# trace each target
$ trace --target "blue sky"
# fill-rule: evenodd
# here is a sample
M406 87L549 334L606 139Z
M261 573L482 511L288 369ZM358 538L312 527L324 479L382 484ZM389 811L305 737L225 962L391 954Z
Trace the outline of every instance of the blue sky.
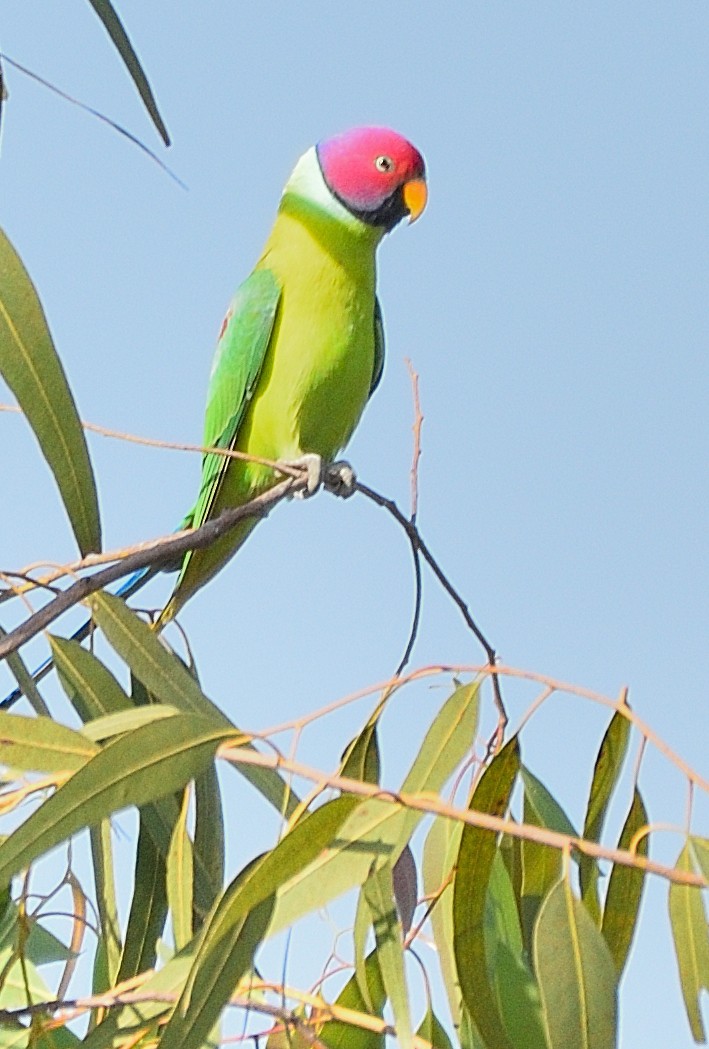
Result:
M708 7L695 3L421 3L323 2L193 5L123 0L118 7L150 78L175 144L164 158L190 189L184 191L127 141L11 70L2 137L0 218L38 286L83 417L107 426L168 440L198 441L210 358L225 305L257 256L293 162L314 140L358 123L388 124L407 134L428 158L431 203L420 224L396 231L380 250L380 289L389 342L386 375L347 452L361 479L407 506L412 414L406 355L419 371L424 422L419 521L425 537L506 662L615 695L627 683L634 708L693 766L706 769L709 590L707 551L707 256L709 131L706 98ZM343 505L322 497L282 508L257 531L236 560L183 613L206 689L239 722L255 728L281 721L390 675L406 641L412 595L408 546L385 516L359 498ZM2 50L162 149L90 6L7 0L3 18ZM91 438L108 547L168 532L194 498L198 459ZM664 885L654 881L647 893L639 936L622 990L622 1045L691 1046L672 955ZM2 567L73 556L72 541L54 489L21 420L1 416L0 475L13 504L2 531ZM606 714L577 700L556 698L526 732L525 759L579 822ZM477 663L482 657L451 605L427 578L422 628L412 663ZM386 772L395 783L444 693L422 688L405 693L385 721ZM641 782L653 820L678 824L684 820L686 792L679 774L648 753ZM330 761L366 713L363 706L303 741L303 758ZM668 833L654 840L653 856L673 863L681 839ZM508 688L513 721L535 693ZM707 833L707 799L695 799L695 829ZM165 599L170 584L160 579L149 592L155 605Z

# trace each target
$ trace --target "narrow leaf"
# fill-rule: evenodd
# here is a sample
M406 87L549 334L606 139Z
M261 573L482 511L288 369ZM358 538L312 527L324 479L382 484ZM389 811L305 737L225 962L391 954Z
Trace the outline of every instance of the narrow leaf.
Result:
M95 719L87 723L82 731L82 735L93 741L99 741L110 738L132 731L141 726L175 716L180 713L175 707L171 707L161 704L153 704L147 707L124 710Z
M134 805L139 806L179 789L200 772L213 756L218 745L229 733L200 717L181 715L164 721L144 726L109 743L85 764L15 831L0 846L0 883L79 830L96 824L115 811Z
M325 905L352 887L364 883L374 858L380 863L395 862L423 817L423 813L377 799L371 799L359 805L343 828L338 842L327 850L280 894L272 921L272 932L290 926L304 914ZM478 708L478 690L476 684L458 688L444 704L434 720L401 789L402 793L439 792L470 748L476 731Z
M167 915L166 866L164 857L157 848L147 828L143 811L141 814L135 863L134 887L117 982L121 983L155 966L158 939L162 933Z
M167 130L161 117L151 88L136 54L125 30L115 10L109 0L89 0L121 57L160 136L167 147L171 144Z
M79 733L45 717L34 718L0 711L0 765L23 770L54 772L73 771L80 768L99 751L99 747Z
M429 898L440 892L432 907L430 919L451 1015L456 1029L461 1025L461 996L454 956L453 887L450 876L459 850L463 824L437 817L432 824L424 845L423 862L423 879L425 896Z
M510 1049L510 1042L499 1013L494 993L487 976L487 966L484 922L487 892L497 848L496 837L492 832L465 824L462 834L454 886L453 914L454 922L454 948L458 974L463 1000L483 1040L496 1049ZM506 744L481 776L470 804L472 810L500 815L506 811L520 764L518 742L516 736Z
M617 711L613 716L604 736L596 759L583 831L584 839L599 842L610 800L621 772L630 736L630 721ZM598 890L599 871L597 861L582 854L579 860L579 872L582 900L599 926L601 917Z
M175 950L180 951L192 939L192 920L194 885L192 841L189 836L187 825L190 791L185 789L180 814L174 829L167 861L167 893L172 922Z
M99 915L100 929L94 966L94 993L102 993L115 985L122 951L115 885L110 820L102 820L100 824L90 830L91 849L96 893L96 902Z
M404 1049L412 1049L412 1031L404 960L402 927L398 917L394 895L392 871L387 865L372 871L364 886L364 892L373 922L378 960L384 985L394 1016L398 1044Z
M614 863L610 876L606 897L601 928L614 961L619 978L623 972L635 930L645 879L644 871ZM617 848L628 850L637 831L648 825L648 816L641 796L636 787L631 806L620 835ZM649 848L649 835L645 834L638 842L637 855L647 856Z
M167 649L150 628L116 596L102 592L93 595L90 601L93 615L111 645L124 660L147 691L164 704L208 718L216 726L233 727L227 718L202 691L194 678L174 654ZM237 770L281 812L291 813L298 800L276 771L243 765Z
M132 702L111 672L94 654L76 641L50 635L49 640L52 654L63 688L82 721L87 721L132 707Z
M378 783L380 774L380 762L377 732L377 720L367 722L359 734L348 745L342 757L339 774L344 777L360 780L371 783Z
M53 344L44 313L35 289L19 257L4 233L0 230L0 373L15 396L40 445L44 456L54 475L81 553L85 555L102 547L96 486L84 434L64 371Z
M5 658L7 664L17 683L18 688L28 701L37 716L50 717L50 712L38 689L37 684L28 670L19 652L15 651L8 654ZM0 639L6 637L6 631L0 626Z
M709 988L709 933L701 890L697 887L671 883L669 889L669 913L684 1003L693 1037L696 1042L705 1043L706 1037L699 1002L701 991ZM683 848L676 863L676 870L694 873L691 846L689 840Z
M219 782L216 766L213 762L195 781L195 827L193 848L195 871L194 901L195 911L201 920L210 910L223 889L225 869L225 846L223 809Z
M549 1049L615 1049L617 1037L617 987L615 965L604 939L584 905L574 897L568 882L564 879L552 889L540 909L534 936L534 963L543 1003Z
M407 844L396 861L392 871L394 895L398 913L404 933L408 933L411 928L418 900L417 869L411 848Z

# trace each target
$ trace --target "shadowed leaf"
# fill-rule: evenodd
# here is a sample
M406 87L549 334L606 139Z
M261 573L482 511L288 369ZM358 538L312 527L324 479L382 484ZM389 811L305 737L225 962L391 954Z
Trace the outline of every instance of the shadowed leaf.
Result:
M454 885L453 911L454 929L454 948L458 975L463 1001L484 1041L497 1049L511 1049L511 1044L499 1013L495 995L488 979L485 936L485 916L487 892L497 848L496 837L493 832L466 824L463 828ZM501 815L506 811L511 793L519 768L519 746L516 736L501 750L481 776L469 806L471 810Z
M393 1012L398 1044L404 1049L412 1049L412 1033L408 994L405 971L403 945L403 933L397 912L391 867L383 866L373 870L366 882L363 890L372 917L379 965L385 990Z
M613 716L604 736L596 759L583 830L584 839L599 842L610 800L618 781L627 749L631 726L629 720L617 711ZM592 917L600 926L601 916L598 889L599 868L595 859L582 854L579 860L579 874L582 899Z
M122 59L157 130L166 146L170 146L170 139L167 130L159 113L153 93L137 56L122 24L109 0L88 0L100 19Z
M625 966L635 930L644 885L645 871L615 863L610 875L601 928L613 958L619 978ZM631 806L618 841L618 849L629 849L635 833L648 824L648 818L642 798L636 787ZM649 835L645 835L638 841L637 852L639 856L647 856L649 848Z

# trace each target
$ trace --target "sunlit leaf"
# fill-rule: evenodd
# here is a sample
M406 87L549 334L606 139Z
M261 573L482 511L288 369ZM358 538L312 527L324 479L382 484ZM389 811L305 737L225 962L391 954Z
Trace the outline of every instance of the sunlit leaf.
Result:
M187 985L162 1037L161 1049L197 1047L217 1020L238 980L252 964L254 951L267 931L275 893L297 872L309 863L338 833L344 821L359 802L354 797L341 796L301 818L270 852L250 864L229 886L205 927Z
M496 1049L510 1049L510 1044L487 973L485 930L485 916L487 892L497 848L496 835L490 831L466 824L462 833L454 885L453 913L454 925L454 948L458 974L463 1000L483 1040ZM507 743L480 777L469 807L476 811L501 815L506 811L520 763L517 737Z
M684 1003L693 1037L696 1042L705 1042L706 1038L699 1002L701 990L709 990L709 933L701 890L697 887L671 883L669 889L669 913ZM687 841L677 859L676 870L695 873L691 844Z
M103 820L96 826L90 829L91 852L94 874L95 893L100 925L100 931L94 964L94 993L102 993L116 983L122 950L116 893L110 820Z
M354 886L364 884L373 860L394 864L422 818L424 813L378 799L368 799L358 807L343 828L338 843L328 849L280 895L272 921L272 932L289 926L315 907L323 906ZM431 725L401 789L402 793L439 792L469 750L476 731L478 708L478 688L473 685L459 687L444 704Z
M438 899L433 903L430 919L451 1015L456 1028L460 1027L461 997L453 948L453 887L450 875L459 850L463 824L437 817L432 824L424 845L422 870L423 874L424 891L428 899L440 892ZM440 891L447 881L446 887Z
M377 954L384 987L393 1012L398 1044L404 1049L412 1049L412 1030L405 970L403 946L403 933L396 906L391 867L385 866L373 869L364 886L364 892L372 918L375 936Z
M20 259L4 233L0 229L0 374L11 389L35 434L44 456L54 475L80 550L83 555L101 549L101 534L96 487L84 434L62 365L56 352L37 293Z
M85 764L15 831L0 846L0 883L14 874L51 848L86 826L93 826L112 813L132 805L139 806L179 789L200 772L213 756L218 745L229 733L203 718L185 714L144 726L110 742Z
M136 54L125 30L112 4L107 0L88 0L104 26L121 57L157 130L166 146L170 145L169 135L160 114L151 88Z
M215 726L231 726L230 722L214 703L203 693L195 679L174 654L169 651L150 628L116 596L103 592L92 595L90 602L93 616L113 648L125 661L137 679L158 702L210 719ZM240 765L237 770L281 812L290 813L298 801L275 770Z
M644 871L614 863L610 876L606 897L601 928L614 961L617 973L621 975L625 966L635 930L643 890L645 875ZM631 806L620 835L617 848L628 850L636 833L648 824L648 816L641 796L636 787ZM637 855L647 856L649 849L649 834L641 837L637 846Z
M16 769L50 772L72 771L80 768L92 757L97 754L100 748L81 734L46 717L35 718L0 711L0 765Z
M630 736L630 721L617 711L613 716L604 736L596 759L583 830L583 837L594 842L599 842L610 800L621 772ZM601 917L598 889L599 871L597 861L593 858L582 854L579 860L579 872L582 900L599 926Z
M192 842L188 834L187 821L189 805L189 790L185 790L179 817L174 828L167 860L167 893L172 922L175 950L180 951L192 939L192 920L194 883Z
M167 706L163 704L151 704L150 706L127 709L92 720L85 725L81 734L93 741L99 741L111 738L136 729L144 725L179 715L177 708Z
M542 998L549 1049L615 1049L617 1037L617 982L614 962L603 937L583 903L574 897L567 880L563 879L550 891L539 912L534 937L534 964Z
M85 722L132 707L131 700L110 671L94 654L76 641L50 635L49 640L53 658L64 690L81 719Z

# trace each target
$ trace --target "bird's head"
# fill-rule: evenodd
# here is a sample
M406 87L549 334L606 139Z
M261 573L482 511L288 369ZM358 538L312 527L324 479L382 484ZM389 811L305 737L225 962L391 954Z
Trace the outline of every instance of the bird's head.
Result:
M389 232L404 216L415 222L426 206L427 196L424 159L414 146L401 135L389 129L377 127L361 127L321 141L316 147L316 155L325 184L332 195L355 217L368 225Z

